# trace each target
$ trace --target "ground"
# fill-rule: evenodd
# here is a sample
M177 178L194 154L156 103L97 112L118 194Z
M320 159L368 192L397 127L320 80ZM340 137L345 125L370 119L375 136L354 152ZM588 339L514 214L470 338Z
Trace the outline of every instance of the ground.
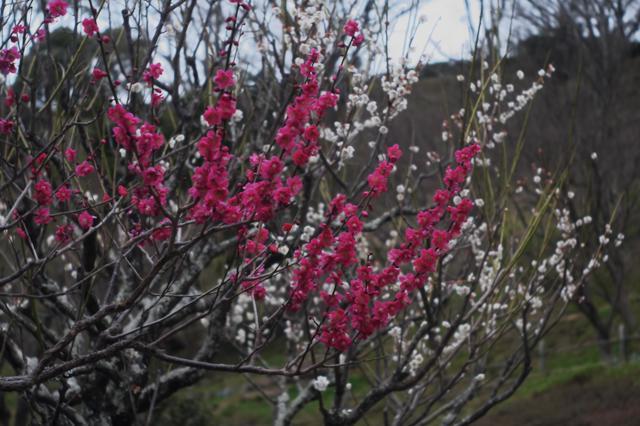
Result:
M635 426L640 424L640 366L636 363L618 367L608 368L598 365L576 369L559 382L538 390L534 390L526 394L527 388L523 388L525 395L517 395L511 400L496 408L476 425L481 426L521 425L534 426Z

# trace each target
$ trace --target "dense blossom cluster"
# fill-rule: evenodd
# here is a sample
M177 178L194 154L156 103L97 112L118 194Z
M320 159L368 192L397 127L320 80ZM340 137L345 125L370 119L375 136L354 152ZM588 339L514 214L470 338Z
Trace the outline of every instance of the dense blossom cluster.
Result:
M316 50L312 49L307 58L299 67L301 75L307 79L300 87L300 93L287 109L287 116L285 124L278 131L276 138L277 145L282 148L286 155L290 155L295 165L299 167L304 167L312 156L317 155L319 132L317 127L312 120L320 120L327 109L336 107L338 97L336 93L330 92L319 93L319 85L317 80L315 67L319 54Z
M357 263L356 250L356 240L362 229L361 217L367 214L356 206L347 202L343 194L334 198L328 210L326 223L321 226L314 238L296 252L295 257L299 259L299 265L292 273L292 308L297 309L308 299L311 292L321 288L320 294L328 308L326 324L322 328L320 341L343 352L350 346L355 336L366 337L387 324L390 319L411 303L411 292L424 285L429 274L433 272L439 259L448 252L451 240L459 236L461 229L473 206L468 198L461 199L454 205L449 205L459 191L471 170L471 161L480 150L479 145L473 144L456 152L457 166L448 168L445 179L446 188L436 192L433 198L435 206L418 214L418 228L406 228L405 241L401 246L390 251L388 257L389 265L378 272L369 264L356 266L356 278L344 283L345 271ZM388 176L401 155L398 145L388 148L387 159L382 161L368 179L370 190L364 196L372 197L386 191ZM379 296L389 287L399 282L399 288L392 300L380 300ZM448 212L450 219L446 229L435 228ZM401 273L401 266L412 264L415 272ZM334 232L329 224L337 221L342 231Z
M398 247L389 251L388 257L389 265L379 271L375 271L371 265L363 265L357 268L357 277L349 282L344 298L346 302L329 313L327 324L323 329L320 339L329 346L345 351L351 343L349 328L357 332L357 336L366 337L387 324L389 320L411 303L411 292L424 285L428 277L435 269L438 260L448 252L450 241L459 235L463 224L474 204L466 198L459 201L457 205L448 205L461 189L462 183L471 170L471 160L480 150L479 145L470 145L458 151L456 155L458 166L447 169L446 188L436 192L433 198L435 206L418 214L418 228L408 227L405 232L405 242ZM397 281L400 285L392 300L376 300L387 287L393 286ZM343 297L336 291L331 297L329 305L337 306ZM439 229L435 226L441 223L446 213L451 217L446 229ZM319 273L332 270L321 257ZM398 158L397 147L391 147L389 157L391 161ZM349 240L352 241L354 233L360 232L361 228L347 226L351 234ZM401 273L402 265L412 265L414 272ZM378 168L372 175L381 175ZM380 180L376 177L375 184L379 185ZM340 282L336 280L335 285L339 286Z
M190 193L197 202L190 213L198 223L204 223L207 219L220 220L226 223L242 221L269 221L278 208L289 205L302 186L300 177L295 175L285 176L285 163L279 155L259 154L251 155L245 183L238 193L229 196L227 166L232 157L227 147L221 144L224 137L224 124L231 119L236 111L236 101L231 92L235 82L232 70L218 70L214 78L216 91L220 93L215 105L208 107L203 115L204 121L213 128L198 143L199 152L205 163L196 168ZM306 61L299 67L301 76L305 78L299 89L299 93L288 108L285 123L277 132L276 143L282 150L285 160L290 158L296 167L304 167L318 149L318 130L312 120L320 120L327 109L336 106L337 96L333 93L318 93L318 84L314 65L319 57L317 51L311 51Z
M132 160L128 165L128 171L140 177L141 183L133 191L131 198L131 204L136 207L139 213L144 216L157 216L161 214L161 210L167 203L167 194L168 190L164 184L164 168L162 164L154 164L153 154L165 144L164 136L158 132L155 126L145 123L133 114L127 111L122 105L118 104L110 108L107 115L114 124L113 135L115 141L124 151L125 155L131 155ZM119 191L120 195L128 195L123 191Z

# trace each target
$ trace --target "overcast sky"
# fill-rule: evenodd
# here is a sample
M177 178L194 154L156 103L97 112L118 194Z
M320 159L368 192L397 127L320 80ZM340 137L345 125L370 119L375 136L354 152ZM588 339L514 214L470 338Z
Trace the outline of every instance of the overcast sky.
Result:
M474 38L469 32L469 22L464 0L424 0L419 15L423 17L423 21L420 25L414 44L415 48L410 57L411 62L416 62L423 53L432 62L437 62L466 57L470 49L469 41ZM399 59L403 54L403 47L406 29L410 24L410 17L404 17L396 23L390 41L391 47L390 51L394 59ZM479 10L472 10L473 25L477 25Z

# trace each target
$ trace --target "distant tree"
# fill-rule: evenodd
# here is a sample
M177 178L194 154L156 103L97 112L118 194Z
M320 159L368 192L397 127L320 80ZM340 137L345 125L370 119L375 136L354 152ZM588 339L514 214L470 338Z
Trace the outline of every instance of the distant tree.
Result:
M519 42L517 59L522 64L532 66L539 60L550 60L565 78L561 83L555 82L549 94L539 100L545 105L535 117L546 122L546 126L535 126L529 130L530 139L544 141L538 145L549 153L561 154L555 158L571 159L573 172L566 186L578 195L570 201L572 217L589 214L595 227L602 227L616 210L618 226L631 248L639 245L640 169L636 166L640 155L636 138L640 130L640 106L638 86L640 63L635 55L640 27L640 2L632 0L523 0L518 3L518 21L527 36ZM638 324L631 305L631 296L639 294L634 289L638 268L631 250L612 253L602 272L594 275L576 296L576 305L593 326L600 340L603 355L610 359L615 320L621 320L630 334L638 331ZM547 143L550 139L559 141L555 148ZM611 309L601 309L603 303Z

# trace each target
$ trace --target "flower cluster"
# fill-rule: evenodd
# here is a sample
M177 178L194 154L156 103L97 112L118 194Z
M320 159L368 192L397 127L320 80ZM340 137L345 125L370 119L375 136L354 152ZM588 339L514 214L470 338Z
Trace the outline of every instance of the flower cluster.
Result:
M389 177L394 168L395 164L401 155L401 151L397 144L388 149L387 153L388 155L388 160L381 161L373 173L370 174L367 179L370 189L371 190L364 195L375 196L387 191L387 185Z
M64 0L51 0L48 4L48 9L50 17L54 19L60 17L65 16L67 13L68 3Z
M473 206L471 200L457 196L472 168L471 162L480 150L479 145L473 144L456 151L456 166L447 168L445 180L445 189L438 190L433 197L435 206L418 214L418 228L408 228L405 233L405 241L397 248L390 250L388 257L389 265L377 272L369 263L356 268L356 277L347 283L343 281L347 270L357 263L356 248L356 239L363 226L360 216L366 216L366 211L361 211L356 205L346 202L346 197L342 195L335 196L329 207L326 220L313 238L293 255L299 263L292 273L291 309L299 309L309 298L310 294L322 288L319 293L327 308L326 321L322 328L319 339L328 346L344 352L351 344L355 336L366 337L387 324L389 320L411 303L410 292L424 285L429 274L433 272L439 259L448 252L451 241L459 236L463 225ZM387 150L388 160L383 160L368 179L371 190L365 196L374 196L386 191L388 175L402 154L396 145ZM392 300L380 300L381 293L397 283L401 285ZM448 213L449 219L447 229L437 229L436 225L442 222ZM416 273L401 273L401 267L411 264ZM336 233L331 226L336 220L342 230Z
M85 18L82 22L83 30L85 34L89 37L93 37L95 35L99 33L99 29L95 19L91 18Z
M6 75L10 73L16 73L16 67L15 63L21 56L20 52L17 47L13 46L14 47L2 49L0 52L0 72Z
M300 93L287 108L287 115L285 123L278 131L276 138L277 145L282 148L286 155L291 157L295 165L299 167L304 167L312 156L316 155L318 151L319 130L313 121L319 121L327 110L336 106L338 98L337 94L332 92L325 92L319 93L319 87L315 65L319 58L319 53L313 48L307 58L299 67L300 73L306 80L300 87Z
M107 116L114 123L113 136L117 144L123 149L125 154L129 153L133 159L128 165L128 169L142 179L142 184L134 189L131 201L141 215L146 216L156 216L160 214L162 206L166 205L168 190L164 184L164 167L160 164L154 164L153 157L155 152L159 150L164 144L164 136L157 131L156 127L148 123L141 124L141 120L133 114L125 109L120 103L109 109Z
M346 23L343 28L344 32L347 36L351 37L351 44L356 47L360 46L364 42L365 38L363 33L360 30L359 24L355 20L350 19Z

